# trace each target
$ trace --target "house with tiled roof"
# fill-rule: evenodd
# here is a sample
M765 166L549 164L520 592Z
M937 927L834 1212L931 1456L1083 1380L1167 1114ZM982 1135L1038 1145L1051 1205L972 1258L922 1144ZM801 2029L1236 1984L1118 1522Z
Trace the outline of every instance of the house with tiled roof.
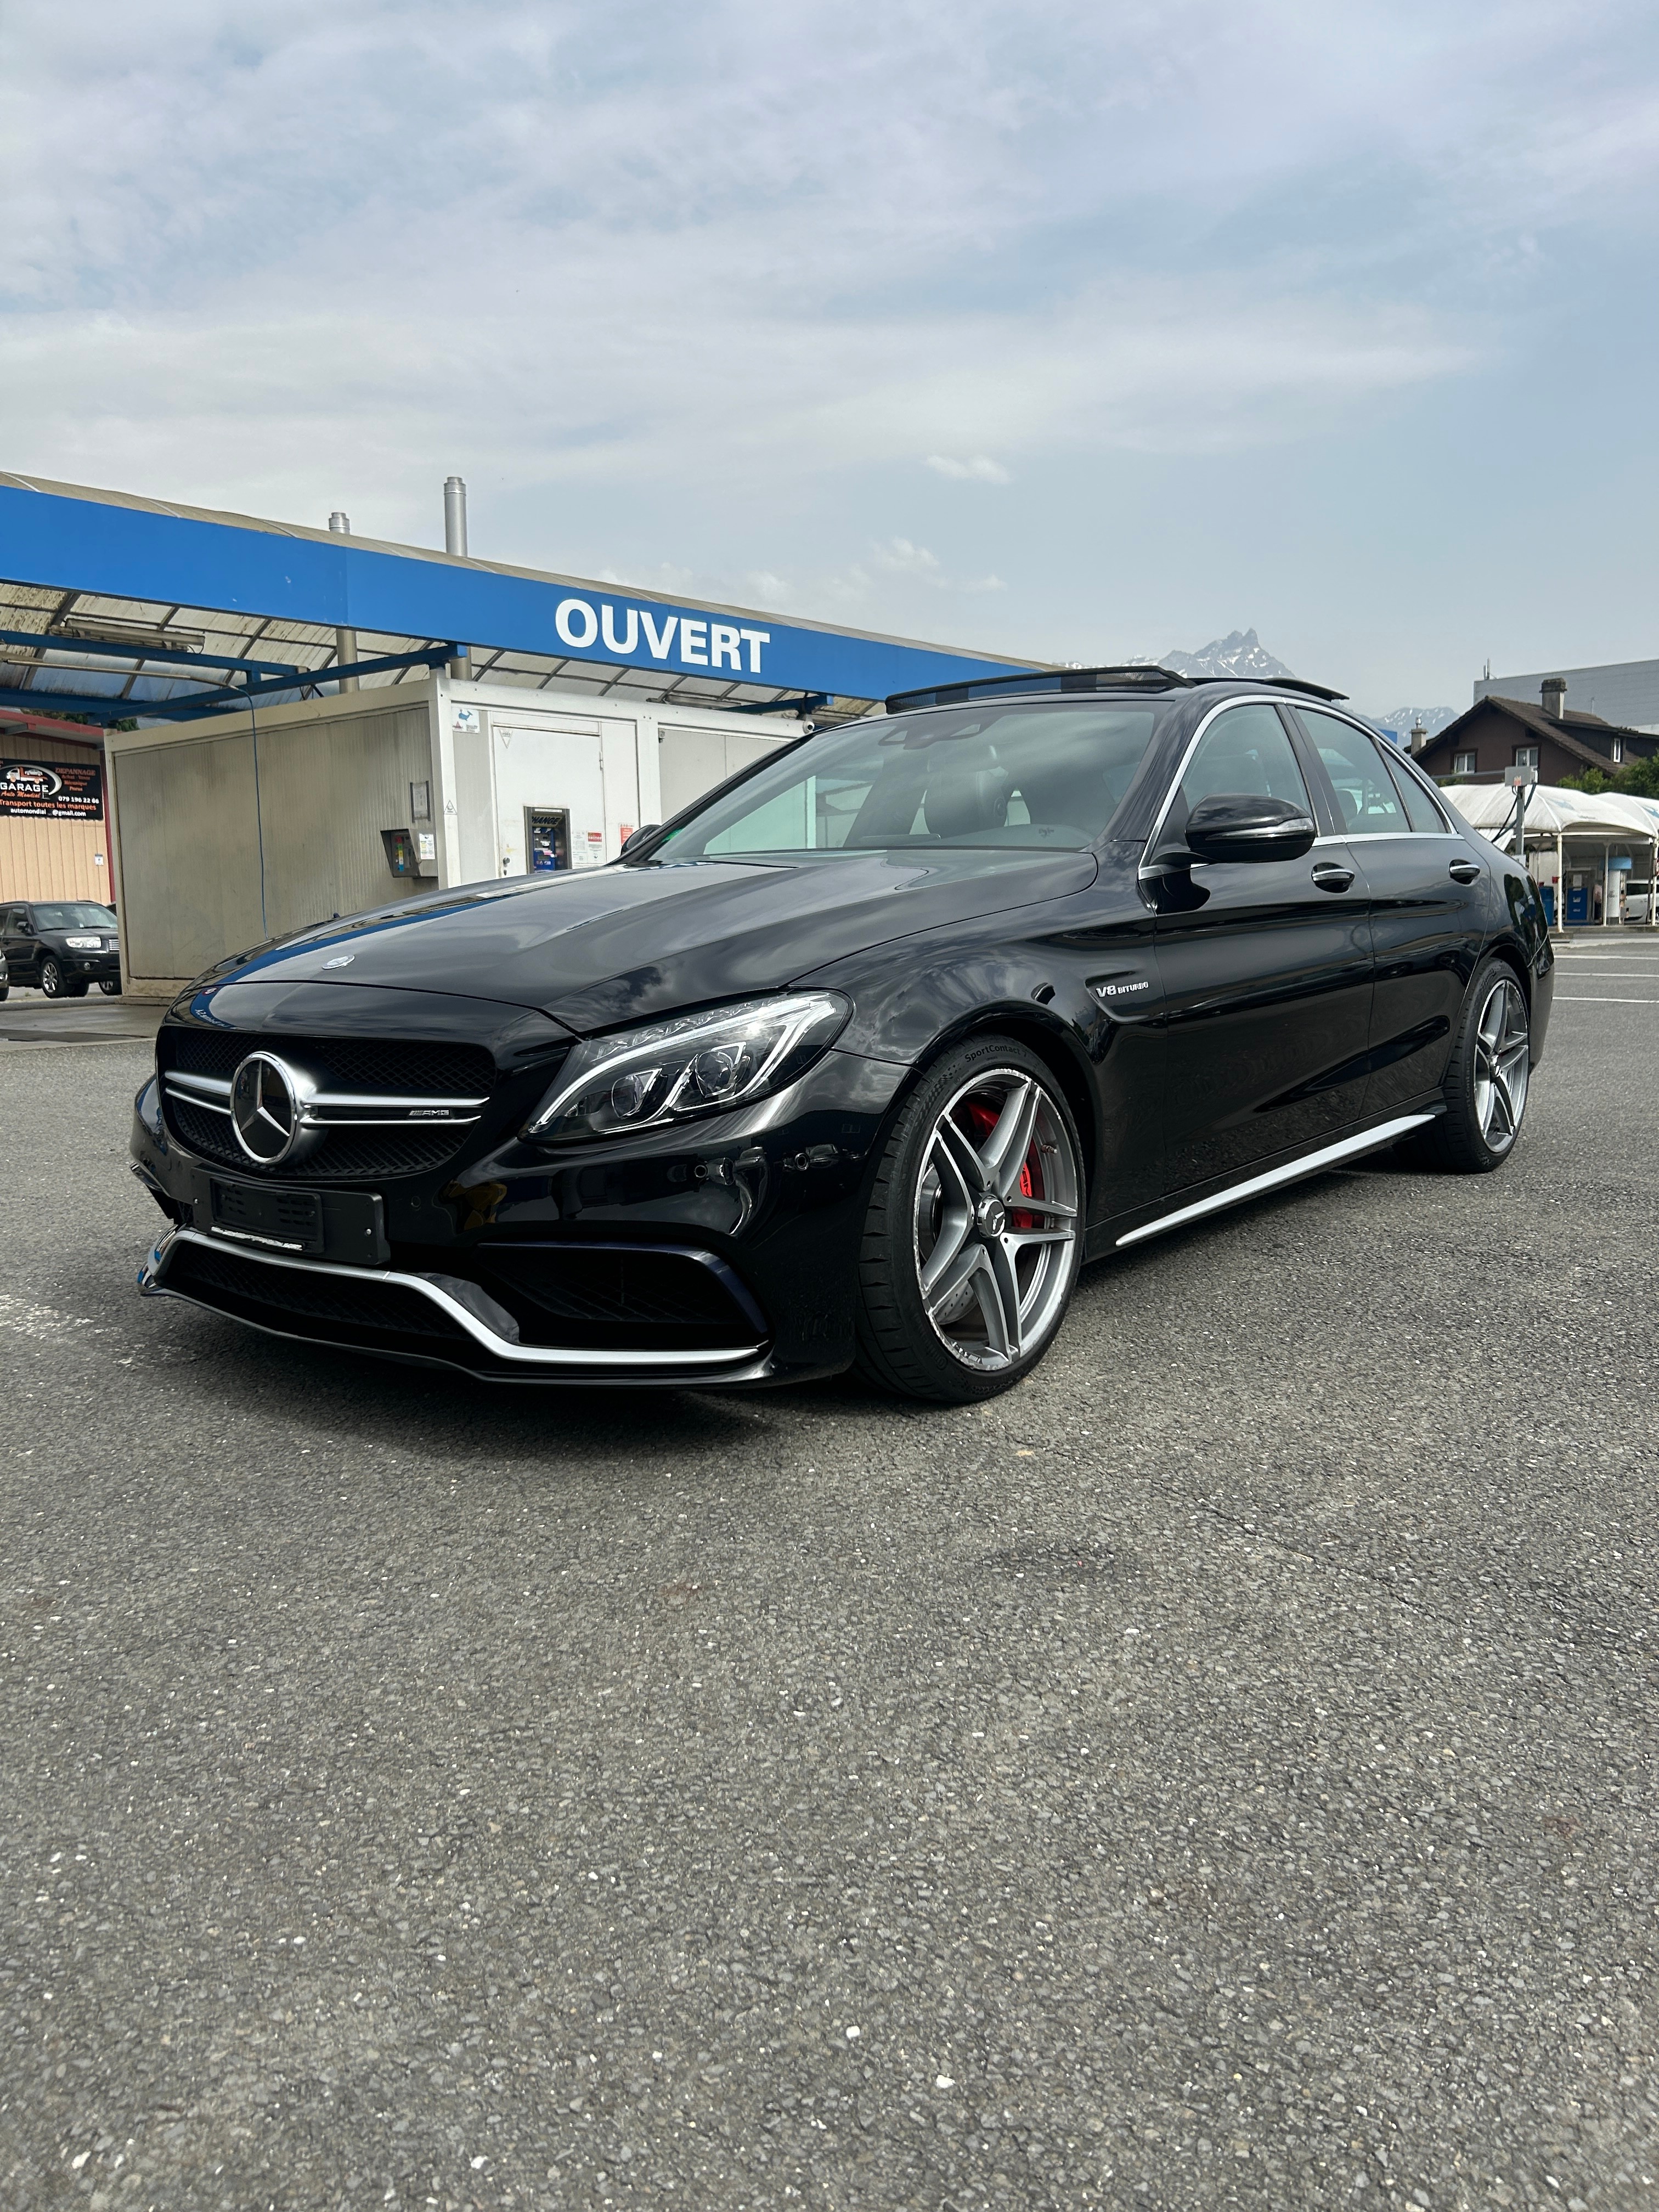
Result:
M1423 744L1414 755L1428 773L1442 780L1474 775L1496 781L1504 769L1519 765L1535 768L1540 783L1556 786L1595 769L1611 777L1629 763L1659 753L1659 735L1623 727L1566 707L1565 678L1546 678L1538 703L1488 695Z

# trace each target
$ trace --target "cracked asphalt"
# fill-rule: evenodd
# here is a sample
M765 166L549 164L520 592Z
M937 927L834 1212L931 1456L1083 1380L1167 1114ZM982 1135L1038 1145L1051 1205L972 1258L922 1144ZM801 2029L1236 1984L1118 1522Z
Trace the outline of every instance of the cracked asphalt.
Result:
M844 1382L782 1396L518 1394L282 1345L132 1289L158 1217L123 1164L142 1048L26 1048L0 1059L3 1528L0 1575L0 2203L22 2208L690 2207L1659 2207L1654 1375L1659 951L1591 939L1564 954L1553 1036L1517 1157L1494 1179L1434 1179L1387 1162L1322 1180L1090 1273L1056 1351L1028 1384L982 1412L917 1411Z

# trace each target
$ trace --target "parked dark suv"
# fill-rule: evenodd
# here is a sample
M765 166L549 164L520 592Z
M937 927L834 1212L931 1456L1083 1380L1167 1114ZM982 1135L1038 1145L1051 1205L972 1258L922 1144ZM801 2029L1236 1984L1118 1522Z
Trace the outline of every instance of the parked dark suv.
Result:
M9 975L9 987L37 987L48 998L82 997L94 981L107 995L118 995L121 986L117 916L109 906L83 900L12 902L0 909L0 945Z
M663 826L639 831L617 865L438 890L230 958L180 996L162 1024L133 1129L134 1164L170 1220L140 1283L283 1335L453 1364L492 1379L723 1385L772 1382L859 1365L892 1390L946 1402L988 1396L1029 1373L1058 1330L1081 1265L1407 1139L1425 1164L1475 1174L1499 1167L1516 1145L1550 1008L1553 958L1538 890L1523 867L1453 817L1413 763L1311 685L1209 683L1139 668L1046 672L889 700L888 712L781 747Z

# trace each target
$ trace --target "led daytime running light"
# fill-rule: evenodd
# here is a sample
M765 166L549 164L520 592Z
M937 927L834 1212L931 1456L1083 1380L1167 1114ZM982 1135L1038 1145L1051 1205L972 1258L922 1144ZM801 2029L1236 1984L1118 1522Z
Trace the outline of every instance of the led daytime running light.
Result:
M757 1000L682 1017L577 1045L562 1072L558 1085L526 1125L526 1136L544 1142L578 1142L631 1133L748 1103L793 1080L828 1048L851 1015L850 1004L836 993L817 992Z

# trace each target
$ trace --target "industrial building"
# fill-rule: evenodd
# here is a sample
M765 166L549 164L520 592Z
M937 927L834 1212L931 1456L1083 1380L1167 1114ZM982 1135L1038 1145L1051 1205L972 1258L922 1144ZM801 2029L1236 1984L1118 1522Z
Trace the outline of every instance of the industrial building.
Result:
M1577 708L1620 727L1659 735L1659 659L1619 663L1550 669L1519 675L1481 678L1473 686L1475 702L1492 696L1525 701L1539 701L1547 684L1561 682Z
M444 553L356 537L342 513L315 529L0 474L0 708L84 714L105 726L113 892L121 922L124 988L167 997L220 957L284 931L423 888L614 860L632 829L661 819L812 720L850 717L897 690L1026 670L1034 664L475 560L467 552L463 486L449 481Z

